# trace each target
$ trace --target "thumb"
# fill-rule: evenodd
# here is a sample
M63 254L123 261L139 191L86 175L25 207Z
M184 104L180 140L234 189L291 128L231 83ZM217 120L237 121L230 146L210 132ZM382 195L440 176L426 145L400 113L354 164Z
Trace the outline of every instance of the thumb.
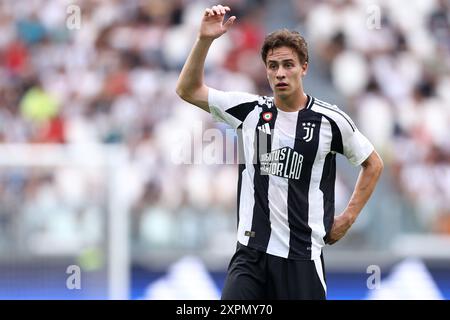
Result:
M226 22L223 26L224 29L227 30L228 30L229 27L233 24L236 19L236 16L231 16Z

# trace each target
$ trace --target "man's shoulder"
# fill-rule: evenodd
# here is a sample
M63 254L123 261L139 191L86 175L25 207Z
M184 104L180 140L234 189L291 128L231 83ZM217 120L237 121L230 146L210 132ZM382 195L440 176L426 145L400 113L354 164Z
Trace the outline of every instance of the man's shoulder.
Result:
M275 107L274 102L274 97L253 93L242 91L223 91L215 89L212 89L211 93L216 97L222 97L221 99L229 104L230 107L238 108L243 107L247 107L251 106L252 108L259 107L258 109L263 110L263 109Z
M315 96L313 102L313 107L316 107L316 109L320 110L321 108L333 110L343 112L336 104L333 104L317 98Z
M353 122L346 112L345 112L335 104L330 103L314 97L313 105L311 109L316 112L321 114L332 120L338 124L349 125L353 132L355 130L355 126Z
M261 106L266 106L270 107L274 106L274 97L272 96L261 95L261 94L242 91L224 91L225 94L228 94L233 97L239 97L246 100L253 102L258 105Z
M215 101L223 101L227 102L230 106L233 105L237 105L249 102L254 103L259 103L262 97L257 94L252 93L243 91L225 91L218 89L213 88L209 87L209 99Z

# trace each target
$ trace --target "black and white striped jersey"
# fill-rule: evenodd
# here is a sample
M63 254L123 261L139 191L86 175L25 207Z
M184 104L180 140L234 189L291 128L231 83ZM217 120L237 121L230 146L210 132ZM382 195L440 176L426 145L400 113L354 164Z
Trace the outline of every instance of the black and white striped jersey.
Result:
M285 112L275 107L273 98L238 92L224 92L210 88L208 96L210 111L215 120L227 123L237 130L240 160L239 165L238 196L238 241L242 244L283 258L319 260L326 239L334 220L334 190L336 166L335 162L336 152L346 156L353 165L360 165L371 153L374 147L358 130L350 118L338 108L308 95L307 107L297 112Z

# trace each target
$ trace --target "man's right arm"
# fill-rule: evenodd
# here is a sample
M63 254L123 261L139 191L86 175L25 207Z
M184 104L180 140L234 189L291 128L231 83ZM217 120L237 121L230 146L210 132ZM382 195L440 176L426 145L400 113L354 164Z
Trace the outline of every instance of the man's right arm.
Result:
M236 17L232 16L223 24L224 17L226 12L230 11L230 7L218 5L206 9L201 24L198 37L183 67L178 80L176 90L177 94L184 100L208 112L209 112L208 99L208 88L204 82L204 66L207 54L211 45L214 40L224 34L233 23Z

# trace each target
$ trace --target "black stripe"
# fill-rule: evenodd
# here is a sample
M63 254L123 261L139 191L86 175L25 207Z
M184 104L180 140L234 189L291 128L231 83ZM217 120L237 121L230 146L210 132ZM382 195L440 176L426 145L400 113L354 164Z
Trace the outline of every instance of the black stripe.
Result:
M350 120L340 111L333 108L329 106L324 105L322 101L322 103L317 100L314 102L319 106L323 107L327 109L335 112L343 117L347 122L350 126L352 129L354 133L355 129Z
M322 175L320 183L320 189L323 193L324 212L323 221L325 229L326 234L323 240L326 242L334 220L335 208L335 189L336 167L336 155L330 152L325 159Z
M315 98L308 95L307 96L308 98L306 106L306 109L311 109L315 102Z
M325 268L324 260L323 255L323 251L322 251L320 256L322 268L323 278L326 285L327 282Z
M258 105L258 101L251 101L253 102L248 102L240 104L226 110L226 112L242 122L244 122L244 121L250 112L254 110L255 106Z
M334 120L327 116L323 114L322 114L329 122L331 126L332 132L331 151L337 152L343 154L343 147L342 136L338 126Z
M246 231L254 231L254 236L249 238L248 246L266 251L269 241L271 233L270 213L268 196L269 182L269 176L266 174L261 175L260 162L260 155L271 151L273 131L277 115L277 108L269 108L265 105L263 105L255 131L254 157L253 161L254 167L254 202L252 226L252 230L244 230ZM271 136L258 129L258 127L266 124L268 122L271 130ZM268 111L272 112L272 118L269 122L263 119L262 115Z
M309 109L299 113L297 121L296 134L294 150L303 156L303 160L300 179L289 179L288 186L288 219L290 230L290 245L288 257L294 259L311 259L311 229L308 223L309 200L308 196L312 170L318 148L322 115ZM312 141L306 142L303 138L305 134L302 123L307 123L307 122L315 124Z

